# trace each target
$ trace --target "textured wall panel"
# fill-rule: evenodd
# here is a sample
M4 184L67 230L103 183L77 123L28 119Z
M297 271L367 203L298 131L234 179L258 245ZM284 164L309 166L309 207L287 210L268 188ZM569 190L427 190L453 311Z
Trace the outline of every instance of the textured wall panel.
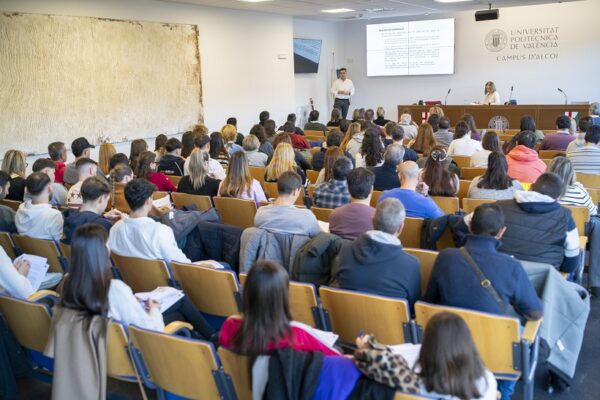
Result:
M45 151L49 141L60 140L69 145L74 138L82 135L96 142L100 136L109 137L111 141L152 136L166 132L182 132L203 118L197 25L190 25L31 14L1 13L0 18L0 158L8 148L16 148L31 152Z

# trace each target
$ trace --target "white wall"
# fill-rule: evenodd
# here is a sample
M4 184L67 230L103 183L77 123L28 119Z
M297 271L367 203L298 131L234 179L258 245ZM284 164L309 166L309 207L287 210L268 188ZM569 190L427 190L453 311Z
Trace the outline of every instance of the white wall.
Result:
M332 52L335 52L336 67L339 68L340 64L344 59L343 53L344 49L344 27L342 23L336 23L295 18L293 22L293 34L295 38L318 39L322 40L322 46L318 74L295 74L295 99L297 108L309 105L309 98L313 99L315 108L321 112L320 119L323 123L329 120L329 112L333 105L332 97L329 93L329 88L332 81L333 57Z
M513 96L522 104L563 104L564 98L555 88L560 87L568 93L570 101L600 100L600 75L597 71L600 64L600 27L596 16L600 14L600 1L591 0L579 2L507 8L500 9L500 19L496 21L474 22L474 12L464 12L453 15L439 15L421 18L425 19L455 17L455 74L443 76L401 77L366 77L366 59L365 24L398 21L402 19L359 21L344 22L345 58L338 66L345 63L349 70L349 76L354 82L357 92L353 100L353 107L376 107L381 104L386 109L388 118L397 119L397 104L411 104L419 100L443 100L448 89L452 88L447 104L461 104L465 101L482 101L484 82L494 80L504 102L508 98L511 84L515 87ZM520 61L500 62L496 60L497 55L526 54L523 50L516 51L504 50L498 53L487 51L484 42L486 34L493 29L503 29L508 35L512 29L547 27L559 26L558 60L540 61Z
M259 112L266 108L277 122L284 122L286 114L295 109L292 43L293 26L291 17L174 3L145 0L94 0L55 0L51 1L39 0L0 0L0 11L11 11L62 15L83 16L193 24L198 24L205 122L210 130L219 130L229 116L237 116L240 131L247 132L258 119ZM285 54L287 58L279 61L278 54Z

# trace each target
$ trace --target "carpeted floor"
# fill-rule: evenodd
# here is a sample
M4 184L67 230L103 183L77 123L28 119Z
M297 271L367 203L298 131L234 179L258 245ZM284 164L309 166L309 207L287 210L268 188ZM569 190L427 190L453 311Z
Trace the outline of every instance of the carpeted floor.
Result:
M600 398L600 342L597 335L600 331L600 299L592 298L591 312L587 323L585 335L575 378L572 387L561 393L548 394L545 389L546 385L545 377L547 372L543 366L539 367L536 376L536 382L535 399L570 400L595 400ZM51 389L50 385L34 380L24 379L19 381L19 395L17 399L37 400L50 399L51 395ZM109 380L108 389L110 399L142 399L137 385ZM518 383L513 400L521 400L521 387ZM146 391L150 398L154 398L152 391Z

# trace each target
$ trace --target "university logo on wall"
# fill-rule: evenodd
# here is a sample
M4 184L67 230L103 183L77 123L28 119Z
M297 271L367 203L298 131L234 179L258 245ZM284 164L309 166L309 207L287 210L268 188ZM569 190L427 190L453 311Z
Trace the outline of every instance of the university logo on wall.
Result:
M508 37L506 33L499 29L494 29L487 34L485 38L485 45L488 50L494 52L499 52L505 48L508 41Z

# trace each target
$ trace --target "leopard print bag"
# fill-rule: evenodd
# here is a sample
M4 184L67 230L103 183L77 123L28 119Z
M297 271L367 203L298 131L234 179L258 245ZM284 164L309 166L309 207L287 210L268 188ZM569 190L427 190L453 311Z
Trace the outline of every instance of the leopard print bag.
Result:
M360 371L369 378L379 383L390 387L399 389L404 392L415 393L419 393L419 376L409 367L407 362L401 355L393 353L390 348L377 342L374 336L370 335L364 345L360 347L355 351L353 359L355 364Z

